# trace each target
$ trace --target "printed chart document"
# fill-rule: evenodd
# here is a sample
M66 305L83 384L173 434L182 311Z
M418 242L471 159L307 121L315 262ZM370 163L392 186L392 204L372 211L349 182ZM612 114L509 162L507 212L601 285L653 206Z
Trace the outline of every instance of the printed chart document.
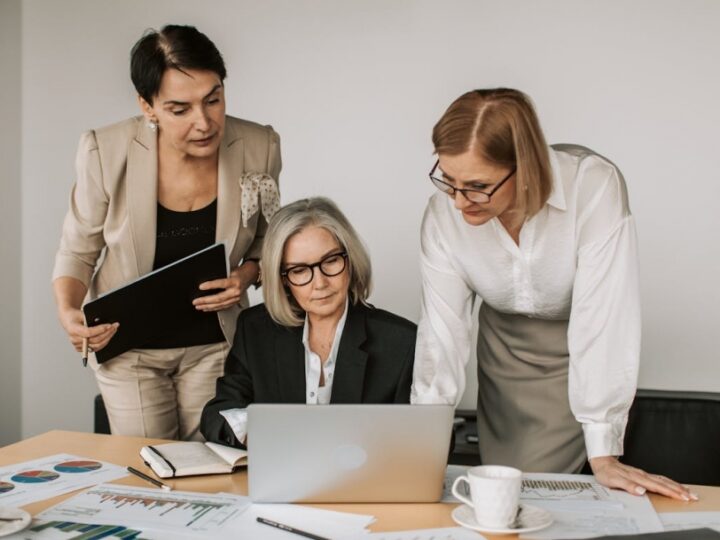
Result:
M5 540L92 540L96 539L113 540L159 540L163 538L162 533L156 534L145 532L129 526L88 524L64 521L44 521L35 519L29 528L5 538Z
M240 518L251 503L247 497L226 494L220 495L178 491L168 492L164 490L105 484L87 490L40 513L37 517L44 521L64 521L105 525L119 525L152 531L164 531L165 537L210 535L214 538L225 538L224 531Z
M592 475L539 474L529 473L523 476L523 486L521 494L521 502L545 508L553 514L554 524L541 531L520 536L524 539L551 539L555 540L589 538L605 535L620 535L659 532L663 530L662 524L647 496L635 496L619 490L609 490L598 484Z
M129 475L124 468L113 464L68 454L57 454L51 456L7 466L0 467L0 506L20 506L98 484L111 481Z
M47 536L47 538L69 538L63 528L76 530L77 524L86 524L93 527L108 526L117 527L121 538L136 540L149 540L175 538L210 538L217 540L247 538L269 540L288 540L288 533L257 522L259 516L304 530L336 538L366 532L365 527L374 521L374 516L337 512L289 504L252 505L249 498L226 493L214 494L183 492L115 485L101 485L83 492L38 514L36 524L46 524L45 533L62 534L66 536ZM31 539L45 539L45 536L27 536ZM123 528L129 531L123 534Z
M586 477L579 475L563 475L532 473L523 474L521 498L529 504L535 505L539 502L554 501L554 510L566 505L567 509L607 507L606 508L623 510L622 502L613 497L610 490L594 481L593 477ZM442 502L451 503L461 503L451 492L452 485L456 478L465 474L470 467L459 465L448 465L444 481ZM460 484L460 489L465 491L468 496L467 484Z
M176 442L144 447L140 450L140 455L159 477L164 478L197 475L230 473L237 467L247 465L247 451L210 442Z
M625 507L622 502L613 496L611 490L599 484L593 476L573 475L564 475L537 473L527 473L523 475L521 494L521 499L529 504L540 505L545 502L552 502L553 509L559 509L564 507L569 510L584 509L593 509L604 508L621 510Z
M483 540L486 538L479 533L460 527L452 527L448 528L426 529L365 534L348 537L344 537L340 540Z
M663 513L659 514L660 519L666 531L674 531L701 528L710 528L720 532L720 512L696 512Z

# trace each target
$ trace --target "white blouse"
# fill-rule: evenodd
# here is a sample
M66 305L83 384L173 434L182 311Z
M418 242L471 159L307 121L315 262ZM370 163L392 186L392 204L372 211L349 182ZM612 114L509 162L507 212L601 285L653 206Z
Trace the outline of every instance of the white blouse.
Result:
M568 334L569 364L569 401L572 412L583 427L588 457L621 455L627 415L635 393L638 372L641 329L636 228L629 208L625 182L619 170L610 162L581 146L557 145L549 149L554 182L551 196L542 210L523 225L517 246L496 217L480 227L467 224L446 193L437 193L431 197L424 216L421 235L422 301L411 398L412 403L445 403L457 405L465 388L465 367L471 355L473 305L477 296L498 311L553 320L569 320Z

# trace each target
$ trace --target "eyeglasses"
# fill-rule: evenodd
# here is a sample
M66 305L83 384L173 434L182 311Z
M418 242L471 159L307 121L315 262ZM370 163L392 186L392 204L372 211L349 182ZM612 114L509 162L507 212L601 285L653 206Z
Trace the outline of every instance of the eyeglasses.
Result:
M311 264L301 264L292 266L281 271L281 275L285 278L292 284L296 286L302 286L311 282L314 277L314 269L318 267L322 274L328 277L333 277L338 275L345 270L348 255L345 251L328 255L318 262Z
M459 191L469 201L475 203L488 203L492 195L508 180L517 172L515 167L511 170L509 174L496 184L490 192L486 192L475 188L458 188L448 183L436 176L439 165L438 159L430 172L429 176L433 184L441 191L454 198Z

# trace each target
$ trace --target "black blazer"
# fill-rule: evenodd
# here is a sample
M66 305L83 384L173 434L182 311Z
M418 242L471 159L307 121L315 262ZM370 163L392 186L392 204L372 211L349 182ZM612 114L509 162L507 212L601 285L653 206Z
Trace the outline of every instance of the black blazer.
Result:
M253 403L306 403L305 352L302 340L303 327L284 327L273 321L263 304L245 310L239 314L234 342L225 365L225 374L217 380L216 396L204 406L201 421L201 432L208 441L239 446L238 441L220 411L236 408L244 408ZM349 306L346 321L340 341L331 394L331 403L409 403L417 328L414 323L386 311L359 304Z

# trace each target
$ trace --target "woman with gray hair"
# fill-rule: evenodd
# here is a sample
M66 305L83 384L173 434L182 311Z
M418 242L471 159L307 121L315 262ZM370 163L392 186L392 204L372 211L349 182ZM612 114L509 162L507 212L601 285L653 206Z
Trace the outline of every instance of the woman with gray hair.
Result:
M277 212L269 224L262 251L263 295L265 303L243 311L238 318L234 342L226 362L224 376L218 379L216 396L205 407L202 414L201 431L207 440L237 446L244 444L246 433L246 407L251 403L409 403L416 334L416 325L401 317L371 306L367 302L371 287L371 264L367 252L352 225L332 201L320 197L301 200L288 205Z

